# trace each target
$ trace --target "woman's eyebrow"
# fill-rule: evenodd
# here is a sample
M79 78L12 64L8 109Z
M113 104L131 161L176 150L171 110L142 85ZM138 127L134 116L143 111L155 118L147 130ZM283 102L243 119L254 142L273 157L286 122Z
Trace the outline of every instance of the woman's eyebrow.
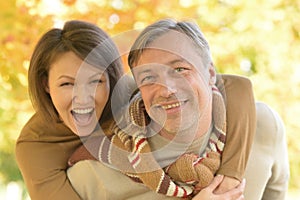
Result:
M106 72L102 71L97 73L96 73L90 76L89 79L91 79L95 77L101 76Z
M62 78L66 78L70 79L75 80L75 77L68 75L63 75L59 76L57 80L64 79Z

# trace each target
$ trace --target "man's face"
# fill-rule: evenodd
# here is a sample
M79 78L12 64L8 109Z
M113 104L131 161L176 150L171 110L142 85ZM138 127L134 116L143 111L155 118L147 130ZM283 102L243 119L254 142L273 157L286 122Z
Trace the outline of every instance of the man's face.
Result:
M174 136L178 131L186 130L197 127L200 123L204 125L206 124L210 125L210 119L206 117L211 115L211 96L210 81L216 75L212 67L204 67L200 56L196 51L195 47L189 40L177 42L178 37L172 33L167 33L156 40L149 45L149 49L146 49L142 54L136 65L133 69L133 73L137 84L140 90L145 106L147 112L151 118L166 131Z

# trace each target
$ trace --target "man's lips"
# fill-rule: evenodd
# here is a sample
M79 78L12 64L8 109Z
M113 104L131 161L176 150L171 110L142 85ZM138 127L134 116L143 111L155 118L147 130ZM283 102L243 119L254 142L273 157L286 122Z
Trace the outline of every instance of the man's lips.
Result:
M161 105L162 108L166 110L169 109L179 107L181 106L181 102L176 102L178 103L174 103L165 105Z
M161 108L165 110L173 109L174 108L178 108L185 104L187 101L178 101L176 102L169 102L159 103L155 104L155 107L157 107Z

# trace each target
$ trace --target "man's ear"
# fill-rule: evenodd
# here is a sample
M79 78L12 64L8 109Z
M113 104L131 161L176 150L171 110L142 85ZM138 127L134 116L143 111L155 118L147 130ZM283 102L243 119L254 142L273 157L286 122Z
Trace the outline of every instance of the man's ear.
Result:
M48 83L48 78L45 77L45 79L44 77L42 83L44 88L47 93L50 93L50 91Z
M210 73L209 83L210 85L214 85L216 82L216 75L217 75L214 64L211 62L209 66L209 75Z

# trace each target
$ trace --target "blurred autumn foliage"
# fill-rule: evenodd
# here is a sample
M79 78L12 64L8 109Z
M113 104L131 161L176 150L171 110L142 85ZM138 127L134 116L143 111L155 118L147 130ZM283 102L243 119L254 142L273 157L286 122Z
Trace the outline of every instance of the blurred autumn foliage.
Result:
M138 1L120 0L11 0L0 2L0 41L1 45L0 56L0 183L6 184L12 181L23 181L15 162L14 153L14 143L23 125L29 118L33 112L27 93L27 71L31 54L38 39L49 28L62 26L65 20L78 19L89 21L97 24L112 36L116 36L129 30L140 29L159 19L169 17L180 20L187 19L196 21L204 32L210 44L214 60L219 72L239 74L249 77L253 83L257 100L266 102L279 112L285 123L286 127L291 171L290 190L300 189L300 144L300 65L299 61L300 55L300 1L294 0L178 0L171 1L163 0L142 0Z

